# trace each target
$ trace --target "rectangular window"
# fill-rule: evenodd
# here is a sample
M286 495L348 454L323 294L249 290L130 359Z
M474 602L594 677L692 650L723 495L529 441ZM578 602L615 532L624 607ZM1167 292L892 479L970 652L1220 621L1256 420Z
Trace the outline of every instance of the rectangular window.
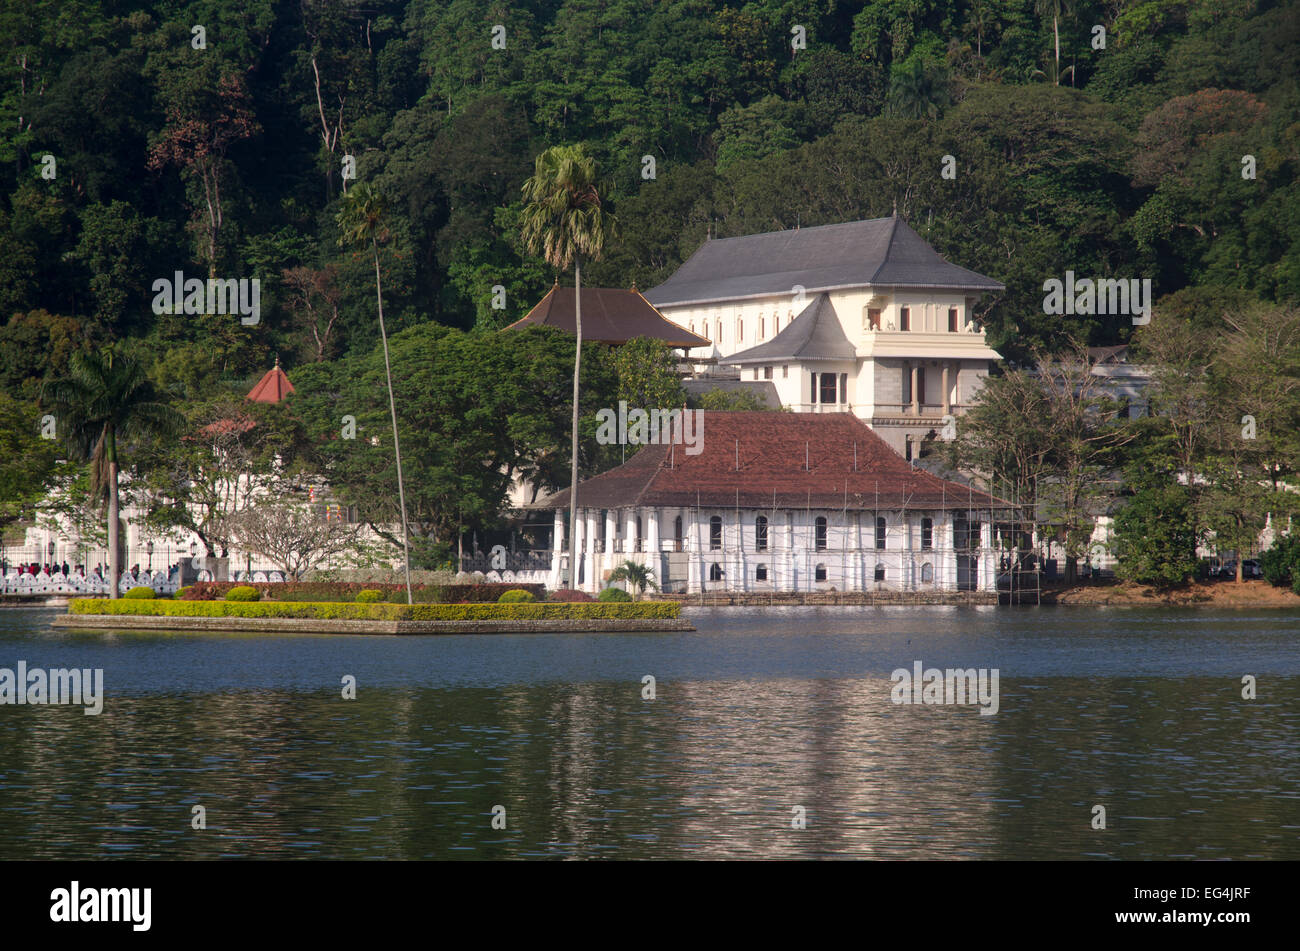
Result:
M840 400L840 404L847 404L847 374L840 374L839 390Z
M900 322L899 326L900 330L905 331L910 330L910 308L904 307L900 309Z
M764 379L769 380L773 379L773 366L768 366L764 368Z
M921 521L921 535L920 546L922 550L929 550L933 548L933 521L929 518L923 518Z
M782 377L784 379L788 379L788 365L782 367L782 372L783 370Z
M882 311L878 308L870 308L868 311L868 319L869 329L877 331L881 329L881 323Z
M837 402L836 383L836 374L832 373L822 373L820 383L820 402L826 404L833 404Z
M875 528L875 548L879 550L885 549L886 545L886 521L884 517L877 517Z
M950 333L954 333L958 332L959 326L958 328L959 313L957 308L954 307L949 309L948 316L948 329Z
M816 373L810 373L810 401L815 404L818 400L818 382Z

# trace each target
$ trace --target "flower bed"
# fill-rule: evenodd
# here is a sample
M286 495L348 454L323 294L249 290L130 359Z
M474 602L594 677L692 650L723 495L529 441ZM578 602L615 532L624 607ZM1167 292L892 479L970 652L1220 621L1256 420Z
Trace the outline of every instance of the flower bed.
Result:
M259 591L262 599L283 602L353 602L362 591L378 591L381 603L406 604L406 585L353 582L300 582L264 583L250 585ZM545 597L545 586L538 584L512 583L476 583L472 584L429 584L412 586L412 599L418 603L480 603L497 602L504 592L514 590L527 591L540 601ZM198 582L186 588L182 596L184 601L218 601L224 599L228 591L245 583L227 582Z

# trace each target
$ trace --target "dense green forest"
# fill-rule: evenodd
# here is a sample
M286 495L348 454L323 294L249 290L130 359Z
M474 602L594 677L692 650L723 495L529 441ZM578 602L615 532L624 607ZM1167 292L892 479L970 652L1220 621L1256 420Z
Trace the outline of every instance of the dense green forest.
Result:
M1044 315L1042 282L1065 273L1152 279L1156 298L1178 299L1183 313L1234 303L1294 304L1300 296L1300 94L1295 66L1300 15L1296 4L1227 0L892 0L853 2L571 0L507 4L451 0L206 0L142 3L83 0L5 0L0 10L0 374L6 417L37 423L42 385L67 373L71 356L115 341L145 362L151 382L195 420L248 389L277 355L300 389L300 406L373 392L378 331L371 253L341 240L337 214L349 188L369 183L389 201L381 258L387 330L410 369L403 406L426 400L422 433L442 434L440 419L469 405L519 406L519 388L482 400L414 368L454 359L519 360L476 338L524 315L558 276L520 242L521 188L542 150L580 142L598 160L605 206L619 224L602 259L583 269L585 284L650 287L664 279L705 239L899 213L949 260L1001 280L1007 290L980 303L990 342L1013 361L1062 346L1067 333L1093 345L1124 342L1133 329L1127 317ZM180 271L188 277L259 278L261 319L154 313L152 282ZM434 441L425 524L446 539L446 522L491 518L500 497L447 476L482 433ZM525 460L498 446L482 450L497 464L531 469L564 484L565 409L563 388L519 430L535 441ZM594 392L618 391L613 357L592 364ZM563 345L545 343L534 352L563 379ZM296 423L307 446L328 425L324 416ZM447 515L452 494L474 511ZM505 287L505 308L493 308L493 287Z

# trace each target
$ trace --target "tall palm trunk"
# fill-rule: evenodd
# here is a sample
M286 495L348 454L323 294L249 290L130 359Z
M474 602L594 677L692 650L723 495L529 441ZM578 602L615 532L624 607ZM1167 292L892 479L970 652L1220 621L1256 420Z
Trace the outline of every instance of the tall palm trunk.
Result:
M120 560L119 548L120 542L118 467L115 445L115 434L109 428L104 435L107 466L109 571L110 599L119 598Z
M1055 14L1053 18L1054 30L1055 52L1055 73L1054 84L1059 86L1060 70L1059 66L1060 56L1058 19Z
M579 386L582 343L580 259L575 257L575 309L576 339L573 388L571 459L571 486L569 532L570 586L578 589L577 541L576 532L578 477L578 432L579 410Z
M401 463L399 442L388 347L382 307L382 294L379 262L376 243L371 239L375 265L378 312L385 364L386 378L393 432L403 536L405 579L409 605L413 603L410 574L409 537L404 495L404 486Z

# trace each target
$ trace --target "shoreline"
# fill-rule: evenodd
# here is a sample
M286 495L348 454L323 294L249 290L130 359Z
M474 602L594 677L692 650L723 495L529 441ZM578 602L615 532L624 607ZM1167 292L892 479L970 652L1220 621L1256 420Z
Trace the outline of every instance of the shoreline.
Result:
M69 614L54 618L52 626L62 629L128 631L172 631L266 633L276 634L291 633L389 635L567 633L681 632L697 630L688 620L681 618L620 618L422 621L406 620L357 620L290 618L200 617Z

